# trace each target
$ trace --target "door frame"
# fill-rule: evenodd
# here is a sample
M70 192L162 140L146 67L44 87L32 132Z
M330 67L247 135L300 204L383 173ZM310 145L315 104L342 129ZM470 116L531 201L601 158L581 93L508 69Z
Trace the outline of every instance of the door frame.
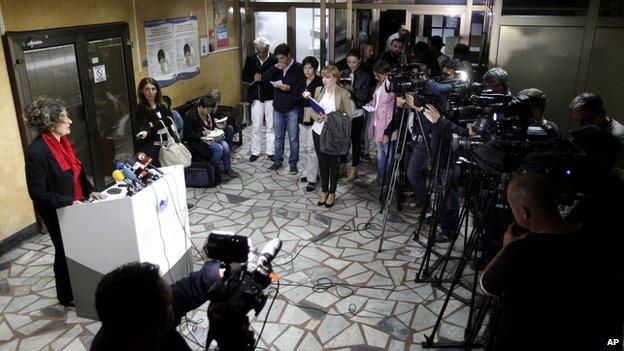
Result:
M135 121L135 111L137 106L131 42L128 22L115 22L104 24L49 29L21 32L7 32L2 37L7 65L22 147L26 151L28 140L28 131L22 119L24 107L30 102L26 73L24 66L23 49L39 49L64 45L74 45L83 107L82 113L87 127L88 149L92 161L94 185L98 190L105 187L100 147L101 143L99 134L93 89L93 79L90 74L92 65L88 58L86 43L97 40L120 37L122 42L123 57L131 125L134 134L136 130ZM136 141L133 137L133 148L137 149Z

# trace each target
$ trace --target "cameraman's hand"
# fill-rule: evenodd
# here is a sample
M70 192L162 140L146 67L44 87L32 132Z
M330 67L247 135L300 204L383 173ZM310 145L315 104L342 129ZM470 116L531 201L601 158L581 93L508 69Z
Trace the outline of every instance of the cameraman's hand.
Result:
M476 135L476 134L473 129L473 124L471 123L467 123L467 127L469 136L471 136L471 137Z
M414 99L413 95L412 95L408 93L405 97L405 102L410 108L418 110L414 103ZM421 109L422 111L422 108Z
M399 97L397 97L396 100L396 106L400 108L402 108L403 107L405 102L406 102L406 99Z
M427 119L433 123L438 123L436 122L440 119L441 115L437 109L432 105L431 104L427 104L424 110L424 114Z
M382 137L382 141L384 144L388 144L390 140L389 136L384 134Z
M282 91L286 92L290 91L290 86L286 84L281 84L283 85L279 85L278 88L279 89Z
M514 222L514 223L510 224L504 234L503 241L503 247L505 247L510 243L524 237L524 235L519 235L515 233L515 227L519 225L518 224Z

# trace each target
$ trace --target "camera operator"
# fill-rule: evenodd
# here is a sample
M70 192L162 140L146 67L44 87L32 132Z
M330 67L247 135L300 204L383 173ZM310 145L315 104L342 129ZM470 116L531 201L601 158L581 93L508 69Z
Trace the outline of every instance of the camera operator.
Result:
M511 95L511 91L509 85L509 77L506 71L498 67L496 67L489 70L484 74L482 78L483 90L491 90L492 93L499 94L504 94Z
M126 264L105 275L99 283L96 292L96 308L102 327L94 337L91 347L92 351L108 350L123 351L191 350L182 336L175 329L180 323L183 316L190 311L199 307L207 301L209 289L224 276L219 267L221 262L213 260L205 263L200 271L191 273L189 277L181 279L169 286L160 276L158 265L135 262Z
M501 296L502 310L494 343L494 350L606 350L609 338L622 338L622 286L621 275L613 276L608 268L610 257L605 257L597 244L587 240L591 233L577 225L566 222L559 213L552 187L542 176L535 174L519 174L508 183L507 198L516 222L509 226L504 235L503 247L485 268L481 280L482 288L489 294Z
M570 110L571 118L580 124L581 127L592 125L608 132L618 139L620 143L620 149L617 158L614 172L624 180L624 125L607 115L605 101L597 94L585 92L575 97L570 104Z
M531 108L531 116L528 125L541 127L549 137L557 138L561 137L560 131L557 125L553 122L548 120L544 117L544 113L546 104L546 96L542 91L534 88L529 88L521 91L518 95L523 95L528 97Z
M403 39L397 38L392 40L391 46L390 50L385 52L380 56L379 60L387 62L391 66L395 66L399 61L403 52L405 43Z

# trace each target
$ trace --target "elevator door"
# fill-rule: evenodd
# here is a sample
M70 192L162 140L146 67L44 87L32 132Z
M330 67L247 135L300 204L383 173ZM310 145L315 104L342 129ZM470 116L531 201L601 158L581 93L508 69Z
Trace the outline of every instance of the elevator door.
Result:
M58 99L67 104L68 114L72 122L70 138L79 158L82 162L89 179L93 183L94 170L87 135L87 127L84 113L84 109L74 45L72 44L24 51L23 53L27 82L26 90L30 101L34 100L39 97L48 97ZM27 142L28 144L37 136L30 131Z
M8 32L4 38L9 54L7 60L10 64L10 73L18 116L22 115L25 107L38 97L46 97L62 100L67 106L69 115L73 122L70 137L89 179L97 189L102 189L113 181L111 176L115 162L128 160L133 154L134 149L132 112L136 107L133 72L128 27L126 23L109 24L26 32ZM23 147L27 146L35 136L27 129L23 120L18 117Z

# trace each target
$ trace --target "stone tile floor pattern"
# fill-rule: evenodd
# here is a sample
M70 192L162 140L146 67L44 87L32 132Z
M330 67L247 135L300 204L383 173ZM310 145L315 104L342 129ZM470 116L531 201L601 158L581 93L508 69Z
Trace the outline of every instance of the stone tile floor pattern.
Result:
M429 335L446 294L428 284L413 282L425 249L410 239L415 218L390 211L383 251L378 253L381 218L378 191L369 184L374 177L374 165L363 164L365 169L355 183L347 183L343 177L339 182L336 205L330 209L316 206L320 192L307 193L299 175L288 175L287 168L274 172L267 172L271 161L262 157L254 163L249 162L249 127L245 131L245 144L237 151L241 157L234 166L241 177L212 189L187 189L188 201L196 205L190 212L191 238L200 249L212 229L229 230L241 235L251 236L254 243L261 247L268 240L279 236L283 241L282 250L274 262L274 269L280 277L281 287L267 318L269 302L259 316L252 319L251 327L257 334L265 317L267 323L258 346L272 350L422 350L423 335ZM0 258L0 350L88 350L94 335L101 325L97 322L77 317L75 311L58 306L55 296L52 243L47 235L39 235ZM436 340L461 340L469 309L459 301L452 298ZM181 330L189 338L205 343L208 327L205 305L186 316L195 323L182 323ZM312 288L319 278L330 278L334 283L349 284L315 293ZM356 232L373 217L373 229ZM196 267L200 267L201 257L196 253ZM204 349L188 341L194 350ZM300 171L304 169L305 159L299 162Z

